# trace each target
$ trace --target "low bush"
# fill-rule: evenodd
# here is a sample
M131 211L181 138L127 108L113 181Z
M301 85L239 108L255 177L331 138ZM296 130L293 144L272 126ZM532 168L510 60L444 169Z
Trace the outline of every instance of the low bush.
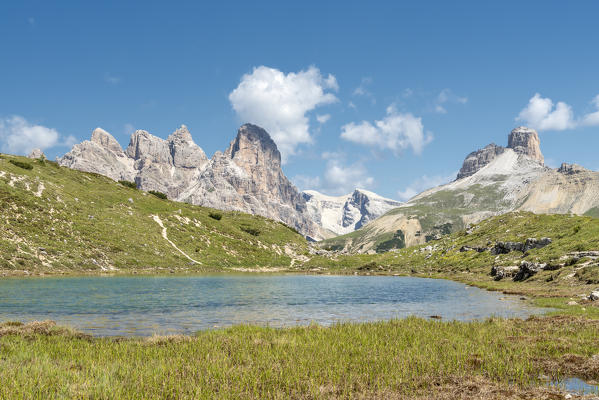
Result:
M147 193L149 193L161 199L167 200L167 195L161 192L157 191L154 191L152 190Z
M14 165L23 169L30 170L32 170L34 166L28 163L16 160L12 160L12 159L8 161Z
M213 219L218 220L218 221L222 219L222 214L217 212L210 212L209 215L209 217Z
M123 180L119 180L118 183L126 187L132 188L133 189L137 189L137 186L135 182L127 181Z
M243 231L250 234L250 235L257 236L260 234L260 230L255 228L248 225L241 225L240 228Z

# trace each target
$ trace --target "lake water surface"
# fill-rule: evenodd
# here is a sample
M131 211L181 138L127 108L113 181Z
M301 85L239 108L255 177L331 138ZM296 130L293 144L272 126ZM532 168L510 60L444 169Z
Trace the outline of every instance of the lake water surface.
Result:
M437 315L445 319L468 320L485 318L490 316L513 317L525 317L545 310L532 307L512 296L482 290L451 281L406 277L241 274L236 275L164 276L74 277L10 279L0 280L0 321L15 320L25 321L50 319L98 336L191 333L200 330L246 323L279 327L315 323L326 325L341 321L371 321L405 317L411 315L426 317Z

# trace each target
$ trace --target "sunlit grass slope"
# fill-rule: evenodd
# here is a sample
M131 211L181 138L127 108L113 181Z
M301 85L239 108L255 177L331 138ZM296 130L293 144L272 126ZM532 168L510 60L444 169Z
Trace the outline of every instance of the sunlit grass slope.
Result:
M166 200L113 181L100 175L63 168L52 162L2 155L0 159L0 272L7 274L28 272L65 273L71 272L188 270L198 271L228 267L286 267L307 252L307 245L303 237L283 224L264 218L237 212L225 212ZM164 239L158 219L164 224L168 240Z

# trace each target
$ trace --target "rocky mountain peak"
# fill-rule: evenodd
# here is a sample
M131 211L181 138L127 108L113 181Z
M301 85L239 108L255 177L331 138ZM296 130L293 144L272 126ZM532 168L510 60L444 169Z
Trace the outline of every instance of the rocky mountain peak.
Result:
M540 141L537 132L533 129L521 126L512 130L508 138L508 148L513 149L516 153L523 154L543 164L545 161L540 149Z
M27 157L33 159L44 159L46 158L45 155L41 149L37 148L36 148L32 150Z
M176 141L193 142L193 139L186 125L183 124L169 136L167 140L171 142Z
M91 138L91 142L99 145L115 152L121 152L123 151L120 145L116 139L109 133L100 127L99 127L93 130Z
M263 128L250 124L244 124L239 129L236 138L231 143L225 154L235 161L239 166L262 165L267 167L280 168L281 164L281 156L275 143L267 132Z
M540 141L537 132L533 129L521 126L512 130L508 137L508 148L492 143L480 149L469 154L464 161L462 166L456 178L458 180L470 176L474 174L494 160L508 149L512 150L517 154L523 155L543 165L544 159L540 149Z

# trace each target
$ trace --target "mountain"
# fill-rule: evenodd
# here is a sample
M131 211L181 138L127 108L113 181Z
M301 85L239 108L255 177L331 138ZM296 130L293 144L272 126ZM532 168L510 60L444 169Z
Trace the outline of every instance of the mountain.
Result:
M224 153L218 152L209 160L204 152L193 140L187 128L183 125L165 140L152 135L146 131L139 130L132 134L127 149L123 150L114 137L100 128L95 129L90 140L75 145L71 151L58 160L59 165L79 170L101 174L116 180L134 181L139 189L166 193L169 199L225 210L240 211L278 220L293 227L306 236L317 239L321 237L321 228L310 219L304 198L285 176L281 168L281 157L276 145L265 130L255 125L245 124L239 128L236 136Z
M309 216L321 227L338 235L349 233L358 229L392 209L401 205L403 203L382 197L374 193L361 189L357 189L352 193L337 197L325 195L313 190L306 190L301 193L306 202Z
M0 271L0 275L49 273L98 272L114 273L125 272L195 272L219 270L230 268L287 267L303 263L309 254L306 240L289 227L270 219L239 212L221 211L163 199L100 175L62 167L54 162L0 154Z
M467 155L455 181L427 190L354 232L323 241L321 247L348 252L380 252L424 243L460 229L489 217L516 210L529 211L536 213L559 214L567 213L593 215L599 215L599 173L576 165L564 164L556 170L545 166L537 131L519 126L509 134L507 148L493 144Z

